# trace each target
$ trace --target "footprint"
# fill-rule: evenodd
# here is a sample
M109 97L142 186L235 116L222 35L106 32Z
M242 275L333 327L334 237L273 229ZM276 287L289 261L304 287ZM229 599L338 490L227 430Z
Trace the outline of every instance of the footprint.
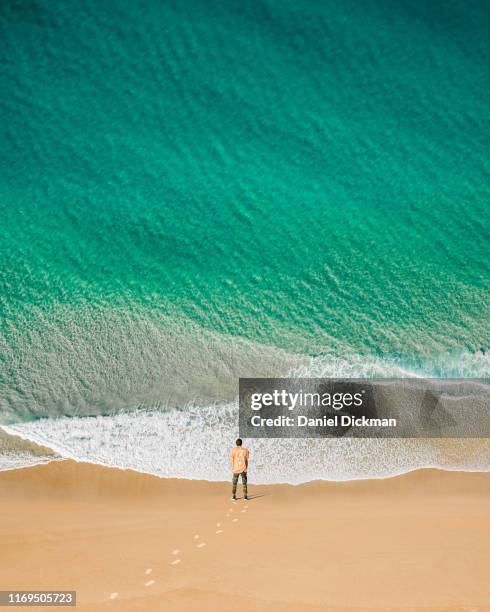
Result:
M152 573L152 569L151 568L147 568L145 571L145 574L148 575Z
M173 561L169 564L172 565L176 565L180 563L182 561L179 559L177 559Z
M201 548L206 546L206 543L202 542L198 544L197 547L197 548Z
M118 592L114 592L109 595L109 599L113 600L117 598L119 595L119 593Z
M153 585L154 583L155 585L155 580L150 580L145 583L145 587L148 587Z
M179 554L180 550L179 552L179 549L176 549L172 551L172 554L175 555Z
M215 532L217 534L223 533L223 530L220 529Z

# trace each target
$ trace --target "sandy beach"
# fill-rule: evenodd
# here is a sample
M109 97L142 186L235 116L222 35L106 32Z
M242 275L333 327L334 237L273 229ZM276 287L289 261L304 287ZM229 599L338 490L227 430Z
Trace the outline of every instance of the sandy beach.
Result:
M0 590L77 589L78 610L130 611L230 611L237 605L244 611L289 611L455 610L490 611L490 474L422 470L391 479L337 483L316 482L299 486L254 486L251 476L250 501L229 501L229 484L163 479L133 472L68 461L59 462L0 473L0 486L2 505Z

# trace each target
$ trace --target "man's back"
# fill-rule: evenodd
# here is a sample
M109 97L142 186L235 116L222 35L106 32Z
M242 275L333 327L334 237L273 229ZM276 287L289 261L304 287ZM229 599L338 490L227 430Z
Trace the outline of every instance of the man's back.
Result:
M237 446L231 450L231 461L232 469L234 474L240 474L247 471L248 466L249 452L245 447L241 446Z

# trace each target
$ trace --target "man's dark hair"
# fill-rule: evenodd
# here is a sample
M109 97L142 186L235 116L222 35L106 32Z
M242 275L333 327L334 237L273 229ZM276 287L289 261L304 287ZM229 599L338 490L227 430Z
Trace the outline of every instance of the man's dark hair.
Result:
M239 437L236 441L236 445L239 446L243 445L242 444L242 441Z

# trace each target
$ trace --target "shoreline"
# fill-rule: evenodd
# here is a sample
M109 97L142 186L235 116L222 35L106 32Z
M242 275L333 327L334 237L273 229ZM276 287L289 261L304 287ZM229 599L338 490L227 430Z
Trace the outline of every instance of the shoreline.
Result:
M414 468L406 471L380 476L371 476L352 478L348 478L341 480L315 478L304 482L287 482L259 483L253 486L262 487L273 487L277 486L294 487L300 487L312 484L337 484L389 480L398 478L415 473L431 471L438 472L446 472L462 474L490 474L490 469L463 469L428 465ZM224 484L230 482L227 480L210 480L203 478L196 478L181 476L170 477L128 467L122 467L115 465L109 465L87 460L81 460L70 457L46 457L46 460L19 466L0 468L0 474L7 472L26 470L55 463L69 462L82 465L86 465L138 475L153 477L163 481L174 481L197 482L213 484Z
M297 611L432 610L490 610L486 578L490 564L490 477L487 473L421 469L392 478L338 482L316 481L299 485L259 485L249 484L250 501L229 502L230 483L165 478L66 459L0 472L0 489L3 493L2 546L5 560L0 576L0 589L77 589L79 610L161 610L180 612L197 606L199 610L228 612L236 600L244 611Z
M174 420L161 424L159 415L146 415L142 421L120 414L120 421L74 422L72 431L65 431L64 424L56 420L49 425L59 428L50 439L40 433L25 432L14 426L0 425L0 471L30 467L54 460L68 460L116 469L129 470L166 479L178 478L193 481L228 482L228 452L223 447L223 434L216 435L217 429L198 434L194 430L184 441L180 441L182 430L189 424L182 422L176 428ZM311 439L306 457L299 447L305 443L294 439L259 439L249 441L248 447L254 457L261 457L261 462L254 462L252 477L262 484L300 485L311 482L345 482L393 478L422 469L431 469L469 473L490 473L490 446L487 438L375 439ZM148 427L152 427L159 437L159 445L155 444L154 437L147 436ZM95 447L84 445L86 439L95 440ZM230 432L229 439L234 439L235 432ZM27 459L22 466L22 455ZM297 461L291 462L293 456L298 457Z

